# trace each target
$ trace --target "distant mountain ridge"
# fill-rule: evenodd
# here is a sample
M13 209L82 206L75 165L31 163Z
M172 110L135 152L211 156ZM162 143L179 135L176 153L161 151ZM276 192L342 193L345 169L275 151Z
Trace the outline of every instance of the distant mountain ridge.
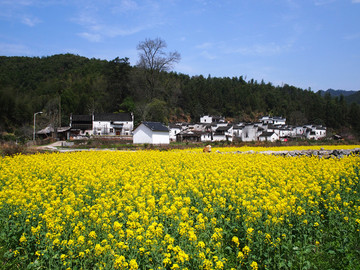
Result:
M340 96L342 94L344 97L352 95L360 91L349 90L351 91L343 90L339 90L341 89L336 90L329 88L331 89L325 90L327 91L321 90L317 91L322 95L320 96L325 96L326 93L328 93L332 96L337 97L335 96Z
M342 95L343 95L346 102L350 104L354 102L355 103L360 104L360 90L356 91L352 90L351 91L343 90L339 90L329 89L325 91L323 90L319 90L318 93L320 93L321 96L326 96L324 95L328 93L333 97L339 97Z

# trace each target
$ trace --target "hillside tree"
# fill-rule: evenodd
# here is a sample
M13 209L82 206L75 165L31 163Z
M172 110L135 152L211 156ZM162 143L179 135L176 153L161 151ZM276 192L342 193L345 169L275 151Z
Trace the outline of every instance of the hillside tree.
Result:
M158 81L160 72L163 72L171 70L175 64L179 62L181 58L180 54L176 51L170 52L166 52L167 44L163 39L159 38L153 39L145 39L145 41L141 41L137 46L137 50L139 51L139 59L137 63L137 67L143 70L148 90L148 95L149 101L155 97L155 90L157 86Z

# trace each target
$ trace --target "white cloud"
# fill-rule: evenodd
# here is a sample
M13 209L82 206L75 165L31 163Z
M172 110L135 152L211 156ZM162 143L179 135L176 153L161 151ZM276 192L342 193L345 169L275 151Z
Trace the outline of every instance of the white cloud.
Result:
M145 30L147 26L140 26L142 25L131 27L126 27L119 25L110 25L105 23L99 22L95 19L87 16L81 16L76 20L79 24L85 28L85 31L78 35L92 42L99 42L103 41L103 39L107 37L112 38L120 36L125 36L132 35L141 31Z
M282 46L275 43L271 43L267 44L255 44L251 46L235 48L228 48L224 50L227 54L239 53L245 55L271 56L274 55L282 53L284 50L288 49L288 48L287 44Z
M205 42L205 43L200 44L196 46L194 46L198 49L207 49L213 47L213 44L209 42Z
M119 4L120 5L115 6L112 10L113 13L126 13L132 11L138 10L139 6L138 5L135 1L131 0L121 0Z
M208 52L206 49L204 52L203 50L200 54L205 58L211 60L213 60L217 58L217 56Z
M130 28L123 29L125 28L123 27L117 26L113 26L105 29L103 29L103 32L104 36L110 37L125 36L132 35L137 33L146 29L146 27L142 26L137 26Z
M22 44L16 44L4 43L0 43L0 51L1 51L3 55L30 55L31 53L28 47Z
M140 17L143 7L139 7L135 1L131 0L122 0L119 4L114 4L114 1L105 1L103 6L91 1L84 7L79 7L79 15L71 20L82 27L83 29L78 35L92 42L99 42L104 41L105 38L114 38L120 36L127 36L135 34L146 29L152 28L156 23L146 21L144 17ZM134 20L134 16L127 13L130 11L136 11L136 15L142 20ZM150 0L151 7L146 11L150 12L155 9L157 4L153 5ZM115 13L125 13L124 16L119 16Z
M100 34L84 32L78 34L79 36L84 38L91 42L98 42L102 41L102 38Z
M42 22L41 21L41 20L35 17L24 16L21 21L22 21L22 23L31 27L32 27Z
M1 0L0 3L0 4L5 5L17 7L18 6L30 6L34 4L34 1L30 0Z
M315 0L314 3L316 6L320 6L329 4L335 1L336 0Z

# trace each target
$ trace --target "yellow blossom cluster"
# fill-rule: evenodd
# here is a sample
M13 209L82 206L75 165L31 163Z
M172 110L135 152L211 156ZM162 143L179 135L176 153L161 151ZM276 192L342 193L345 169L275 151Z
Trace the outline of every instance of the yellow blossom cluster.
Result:
M360 224L360 201L358 195L360 159L357 155L338 159L321 159L314 157L285 157L256 154L238 155L229 148L222 154L216 153L204 154L199 151L140 151L136 152L92 151L28 155L5 157L0 160L0 222L9 224L0 230L7 238L7 245L16 256L27 255L29 265L35 260L46 268L50 262L58 268L69 269L139 269L232 269L265 269L267 265L274 264L274 257L283 245L294 245L294 239L321 247L325 239L321 234L331 218L339 217L338 221L358 231ZM306 229L312 240L302 238Z

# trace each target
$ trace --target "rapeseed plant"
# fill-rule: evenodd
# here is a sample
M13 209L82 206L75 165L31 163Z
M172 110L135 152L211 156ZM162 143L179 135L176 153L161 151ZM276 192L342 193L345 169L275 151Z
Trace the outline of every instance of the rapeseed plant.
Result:
M285 157L256 154L239 155L234 153L234 148L223 149L222 154L214 153L205 156L200 150L171 151L103 152L54 153L0 158L0 244L7 249L10 259L17 260L23 266L59 269L152 269L231 269L328 268L332 263L341 268L354 268L358 261L360 219L359 178L360 159L357 155L336 159L320 159L316 157Z

